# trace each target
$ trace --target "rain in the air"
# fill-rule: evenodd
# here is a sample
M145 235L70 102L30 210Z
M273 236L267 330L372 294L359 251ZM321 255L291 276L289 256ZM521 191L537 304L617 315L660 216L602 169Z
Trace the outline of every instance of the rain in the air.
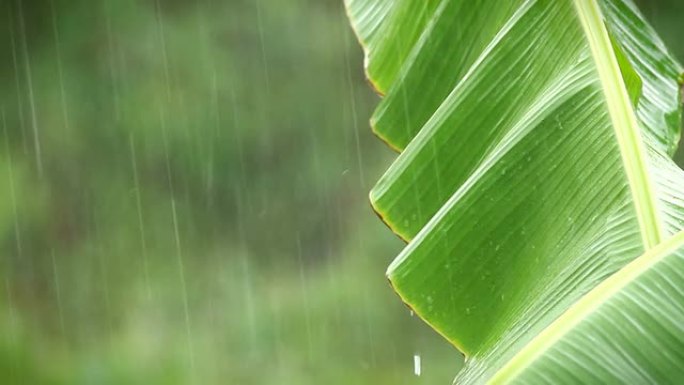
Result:
M447 112L469 107L440 105L458 97L458 82L466 80L496 43L459 41L462 36L436 36L444 12L461 12L465 21L494 18L477 2L443 1L373 0L0 0L0 319L0 384L285 384L375 385L450 384L465 364L490 357L493 338L507 330L495 315L512 320L522 294L503 290L495 268L472 268L471 278L495 299L482 302L473 293L454 290L463 274L458 253L507 256L515 239L534 237L523 230L474 251L459 249L461 237L487 237L487 224L468 213L447 227L439 222L459 194L447 162L459 163L461 153L494 147L482 144L465 147L445 159L439 140L470 140L473 136L439 130ZM676 57L684 59L683 28L684 6L676 1L638 1L641 11ZM420 47L449 38L464 56L462 60L445 54L436 63ZM449 80L415 74L435 68L448 72L452 65L460 77ZM501 26L487 24L477 39L496 41ZM485 376L497 372L495 366L472 369ZM513 181L518 170L511 166L500 172ZM505 87L512 80L502 77L488 88ZM526 250L548 250L540 243L531 243ZM470 341L461 326L484 342ZM511 347L523 341L503 335ZM512 8L506 17L526 17ZM429 245L431 225L438 240ZM537 152L523 155L532 165ZM505 361L515 353L507 350L500 355ZM454 229L476 229L452 236ZM477 175L478 162L467 171Z

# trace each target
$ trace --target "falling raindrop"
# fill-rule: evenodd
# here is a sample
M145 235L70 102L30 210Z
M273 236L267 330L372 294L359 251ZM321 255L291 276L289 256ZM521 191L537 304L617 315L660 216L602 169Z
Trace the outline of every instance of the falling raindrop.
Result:
M414 354L413 358L414 368L414 374L417 376L421 376L422 371L421 362L421 356L417 354Z
M26 78L26 85L28 89L29 97L29 104L31 115L31 122L37 171L38 176L42 178L43 176L43 162L41 142L38 120L38 115L36 109L36 99L33 81L33 74L27 40L25 22L22 3L20 2L18 7L19 15L19 24L22 40L22 49Z

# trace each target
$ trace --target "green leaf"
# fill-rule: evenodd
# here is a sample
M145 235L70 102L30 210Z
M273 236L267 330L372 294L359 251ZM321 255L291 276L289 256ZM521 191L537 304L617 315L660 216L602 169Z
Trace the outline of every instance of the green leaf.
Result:
M466 366L457 379L466 384L494 379L500 382L608 382L630 378L657 379L676 374L671 368L684 365L684 332L663 326L684 324L682 289L658 284L678 277L679 252L684 236L671 237L684 229L684 173L670 160L679 140L681 111L678 78L682 70L630 0L546 0L476 1L346 0L351 20L366 49L367 76L386 95L371 120L375 132L402 153L370 193L373 206L390 228L410 243L387 270L395 290L423 319L466 354ZM649 355L629 347L642 338L661 353ZM656 313L645 300L654 295L669 306ZM622 317L633 329L608 322ZM600 290L618 277L607 295ZM598 349L606 356L595 358L590 349ZM606 346L592 347L591 341L604 341ZM638 274L624 273L639 265Z
M633 384L661 384L681 381L684 376L684 289L684 233L679 233L641 256L621 270L604 281L576 303L522 349L497 373L492 382L499 383L517 382L528 384L626 383Z

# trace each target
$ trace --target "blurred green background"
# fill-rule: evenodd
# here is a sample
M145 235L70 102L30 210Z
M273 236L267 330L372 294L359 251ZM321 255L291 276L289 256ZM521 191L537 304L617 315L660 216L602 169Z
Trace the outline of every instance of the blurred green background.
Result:
M370 187L396 155L371 135L367 120L378 99L363 80L362 55L339 0L0 0L0 277L0 383L11 384L449 384L461 364L461 355L408 311L390 289L383 276L385 268L403 245L373 214L365 198ZM641 1L641 6L675 54L684 59L683 27L684 5L679 0ZM421 376L414 375L414 355L421 356Z

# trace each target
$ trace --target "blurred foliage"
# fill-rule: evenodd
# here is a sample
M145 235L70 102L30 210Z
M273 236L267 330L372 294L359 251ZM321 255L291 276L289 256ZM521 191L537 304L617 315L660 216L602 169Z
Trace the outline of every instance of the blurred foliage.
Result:
M403 245L370 212L365 193L395 155L371 135L366 121L377 99L363 79L361 53L348 25L341 1L333 0L0 0L0 124L0 269L3 279L0 301L0 376L6 384L264 384L397 384L448 383L460 366L460 355L402 306L383 278L384 269ZM662 1L644 6L675 52L684 57L684 45L678 41L684 10L678 1ZM422 355L422 377L413 376L413 354Z
M259 384L274 381L287 384L410 383L448 380L459 365L459 355L417 320L396 300L383 277L384 269L401 245L372 215L366 201L366 189L393 155L370 136L366 120L376 99L363 80L360 53L339 1L92 1L44 0L4 3L2 10L0 107L2 114L0 229L3 278L0 354L0 377L10 383L159 384L210 383ZM413 354L424 354L424 378L413 377Z

